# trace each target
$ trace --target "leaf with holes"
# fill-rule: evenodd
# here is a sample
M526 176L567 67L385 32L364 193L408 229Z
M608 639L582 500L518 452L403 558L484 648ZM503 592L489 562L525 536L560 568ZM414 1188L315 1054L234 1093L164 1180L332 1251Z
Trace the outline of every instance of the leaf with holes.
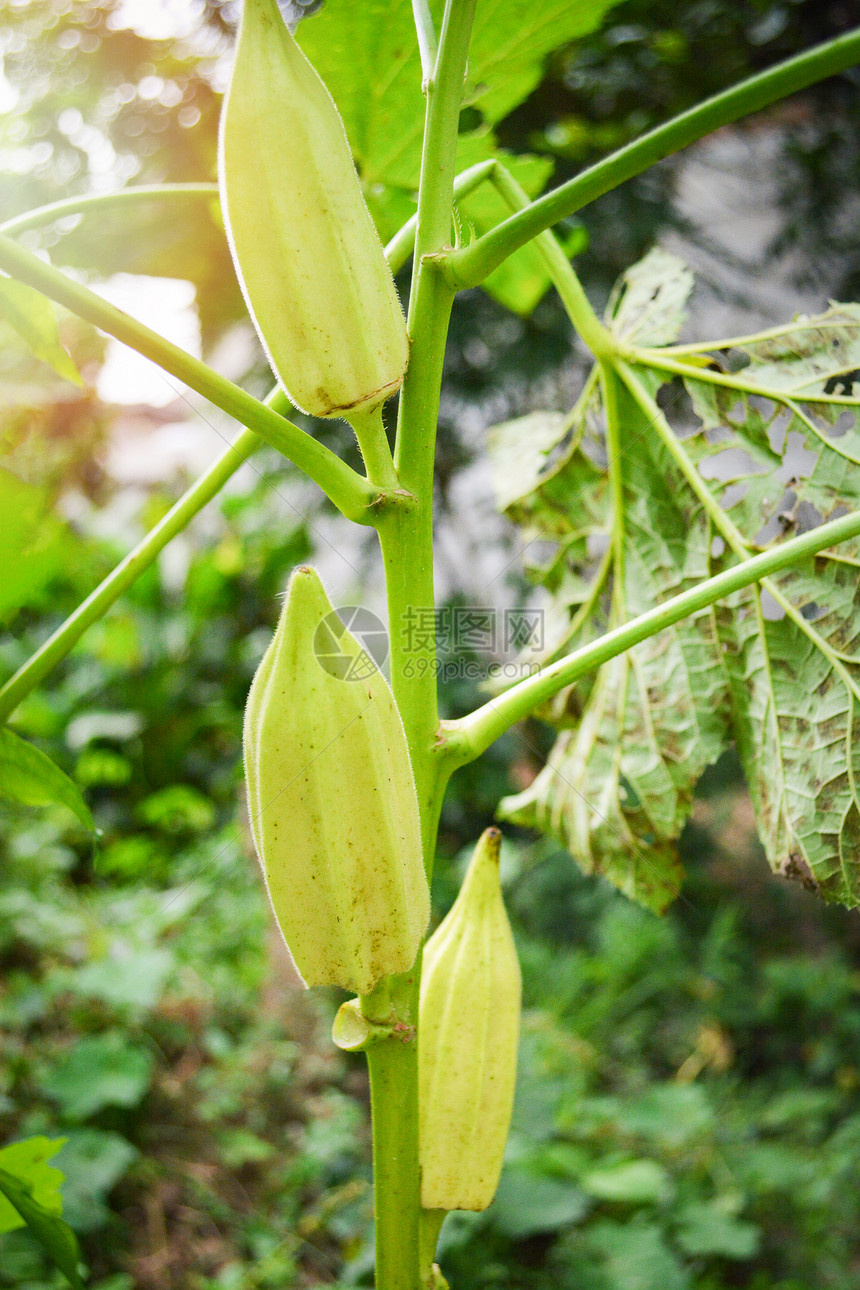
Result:
M855 540L738 595L717 610L718 633L731 688L733 727L755 806L760 834L773 870L798 879L828 899L851 905L860 902L860 875L856 862L860 832L857 753L860 639L856 626L860 601L860 545ZM767 548L860 506L860 402L853 393L860 359L860 306L835 304L825 313L738 343L718 355L745 362L724 384L725 372L702 373L684 382L701 423L697 433L683 441L686 451L731 524L750 548Z
M772 868L818 891L827 899L855 906L860 898L860 877L856 863L860 833L857 755L857 702L860 697L860 638L856 632L860 546L855 540L734 597L717 611L718 635L732 695L732 725L756 810L759 831ZM826 312L715 351L721 370L729 363L736 371L702 371L684 382L701 426L683 442L686 453L725 515L724 536L734 553L767 548L860 506L859 401L853 393L860 363L860 306L836 304Z
M827 899L855 906L860 898L860 881L855 860L860 830L856 759L860 661L856 631L860 545L854 540L741 593L716 609L717 634L730 689L732 728L754 802L760 834L772 869L819 891ZM711 350L713 368L692 368L684 383L699 424L674 431L674 454L687 461L687 484L711 510L721 549L715 556L716 569L860 507L858 411L860 401L852 393L860 359L860 306L834 304L826 313L730 343L701 348L700 360Z
M576 730L562 731L544 769L526 791L500 803L502 817L558 836L585 871L601 873L629 895L659 912L677 895L682 873L675 844L688 815L696 781L726 744L726 681L717 644L713 614L707 611L605 665L592 685L575 686L548 713L557 727L576 723ZM574 420L549 416L496 428L491 443L509 514L521 521L527 517L535 532L563 539L557 556L540 579L555 591L552 617L568 624L553 652L561 654L708 576L712 527L686 490L676 464L630 396L618 389L613 398L619 443L610 466L624 503L613 507L600 461L603 401L593 386ZM571 435L566 453L547 470L555 446ZM516 478L532 491L521 497L510 496ZM586 534L593 544L575 542Z
M570 417L548 414L497 428L492 437L501 502L532 540L540 536L557 541L556 556L536 575L553 595L550 618L557 626L548 657L558 657L722 568L860 506L860 386L860 306L833 304L825 313L753 336L710 345L670 347L681 326L692 278L677 258L656 250L624 275L607 311L612 329L626 345L639 347L635 367L618 364L620 386L608 434L604 409L593 378ZM673 845L688 814L693 788L703 769L734 737L746 772L765 849L772 868L850 906L860 903L857 737L860 693L859 542L854 540L745 591L605 665L595 681L579 683L542 712L562 731L545 768L527 790L501 804L507 817L542 829L564 840L585 870L605 873L618 886L656 909L667 904L681 877Z
M676 340L686 316L685 308L694 283L693 274L683 260L659 248L654 248L641 260L625 271L612 293L606 312L606 322L613 334L627 343L654 346L666 346Z

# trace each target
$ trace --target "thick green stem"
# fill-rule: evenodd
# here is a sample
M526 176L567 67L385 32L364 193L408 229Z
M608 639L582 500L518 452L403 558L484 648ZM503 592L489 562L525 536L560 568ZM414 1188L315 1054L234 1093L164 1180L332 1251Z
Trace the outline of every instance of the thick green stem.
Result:
M422 813L430 800L432 777L428 778L431 762L427 760L438 721L434 594L432 556L432 510L418 500L410 511L393 511L380 522L379 530L386 576L392 686L407 736Z
M367 1059L370 1074L375 1208L376 1290L420 1290L418 1208L420 1201L416 1163L418 1158L418 1119L412 1108L417 1108L418 1084L417 1043L414 1039L407 1043L392 1038L368 1048Z
M414 251L418 218L417 211L398 231L385 247L385 253L393 272L398 273ZM478 163L457 175L454 181L453 192L455 199L467 196L492 176L497 165L496 159L489 159Z
M359 523L373 524L375 517L372 507L379 493L371 484L310 435L202 362L196 359L6 237L0 235L0 269L27 284L144 355L261 437L312 478L345 516Z
M445 723L443 728L444 756L451 769L470 763L517 721L522 719L563 689L608 661L670 626L706 608L729 595L839 543L860 535L860 514L855 513L817 527L809 532L746 560L661 604L518 683L506 692L460 720Z
M389 618L392 687L406 731L421 813L425 866L431 874L441 798L435 735L438 726L433 571L433 489L436 428L445 344L453 292L442 280L434 259L450 238L458 121L475 0L447 0L433 77L427 82L427 108L415 244L415 266L408 318L411 346L410 361L400 398L395 463L400 485L410 496L409 505L384 511L377 522L385 569ZM371 1077L374 1144L377 1290L422 1290L420 1175L418 1133L418 1044L391 1038L367 1051ZM398 1019L417 1025L421 960L412 973L392 981L392 999Z
M454 293L442 280L434 257L446 244L451 229L458 120L475 0L447 0L434 75L427 87L427 106L415 246L416 261L408 322L412 350L400 398L395 463L400 484L415 500L410 507L388 513L378 523L385 567L388 600L392 685L401 712L413 760L422 814L431 810L434 770L428 779L421 772L437 726L436 659L433 571L433 499L436 428L447 330ZM432 865L433 847L429 847L426 863Z
M419 499L411 510L391 511L378 526L387 578L392 684L406 731L421 814L425 867L431 875L441 801L434 733L438 725L432 555L432 509ZM420 1290L422 1273L420 1251L420 1183L418 1129L418 1062L417 1037L405 1041L393 1037L368 1049L373 1120L376 1238L376 1290ZM411 973L391 980L391 997L396 1019L417 1028L420 979L420 957Z
M418 228L416 250L418 260L441 249L449 239L459 119L469 42L474 18L476 0L446 0L442 29L433 77L427 84L427 106L419 188Z
M446 260L446 276L459 289L476 286L513 253L539 234L625 181L722 126L735 121L860 62L860 29L850 32L750 78L679 115L617 151L539 199L468 246L451 253Z

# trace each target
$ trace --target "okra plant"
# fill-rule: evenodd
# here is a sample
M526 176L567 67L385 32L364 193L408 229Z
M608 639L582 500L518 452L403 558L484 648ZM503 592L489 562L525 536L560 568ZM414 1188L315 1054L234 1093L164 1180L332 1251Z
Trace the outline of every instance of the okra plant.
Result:
M738 747L770 866L844 905L858 904L860 811L855 755L860 684L857 623L860 559L860 305L847 303L749 335L677 343L693 276L679 259L657 248L624 274L602 318L594 311L555 228L591 201L696 140L860 60L860 31L852 31L730 88L658 127L540 197L544 163L500 150L492 127L529 93L547 53L595 27L614 0L536 0L526 13L515 0L419 0L352 6L333 0L292 32L275 0L244 0L232 74L222 113L217 184L148 187L64 201L11 219L0 231L0 305L9 322L64 375L76 375L58 341L51 300L147 356L243 426L230 447L0 691L0 789L30 804L59 800L94 827L77 785L8 726L16 708L261 444L272 445L320 488L347 521L377 531L389 606L390 679L339 621L314 570L297 568L247 700L244 741L249 820L275 916L306 983L338 985L354 995L337 1013L333 1039L345 1049L365 1051L371 1078L378 1290L413 1290L446 1284L434 1255L446 1212L488 1207L498 1183L514 1092L520 974L500 892L498 829L484 832L455 905L425 945L437 827L448 780L519 720L536 713L559 732L545 768L525 791L500 803L500 817L557 836L580 865L660 913L683 882L676 847L700 775L733 741ZM539 668L458 720L439 721L435 642L403 632L411 613L432 609L434 449L447 330L457 292L483 285L499 294L500 272L536 274L555 289L594 365L571 409L539 411L495 427L489 439L501 506L528 539L551 538L557 551L537 576L551 600L556 631ZM238 279L275 380L263 402L108 303L18 239L65 216L157 197L219 203ZM74 1284L81 1284L72 1234L8 1171L0 1170L0 1190ZM338 72L369 22L377 24L373 95L339 94ZM361 451L362 473L293 421L295 411L349 421ZM696 425L675 425L661 390L683 391ZM412 259L411 285L405 314L392 277ZM804 449L802 472L787 479L786 445ZM337 668L320 640L336 635ZM464 107L479 109L481 126L470 129Z

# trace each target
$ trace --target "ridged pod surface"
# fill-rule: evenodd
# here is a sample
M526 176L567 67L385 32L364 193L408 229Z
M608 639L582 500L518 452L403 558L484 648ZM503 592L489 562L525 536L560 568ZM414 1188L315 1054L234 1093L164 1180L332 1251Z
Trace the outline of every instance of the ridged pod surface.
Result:
M456 902L424 948L419 1017L419 1091L422 1206L427 1209L481 1211L491 1203L498 1184L512 1110L515 1083L521 995L521 973L501 891L499 873L500 831L491 827L482 834Z
M276 0L245 0L231 79L221 116L218 169L223 213L234 262L246 302L274 371L295 406L317 417L336 416L376 405L399 388L407 365L408 345L403 313L381 244L363 197L341 117L328 90L295 41L280 14Z
M315 570L301 566L292 575L277 630L252 682L245 711L244 756L252 832L275 916L300 973L308 985L334 984L359 994L368 993L384 975L407 970L414 961L429 918L429 893L423 865L417 796L402 722L386 679L352 635L340 624ZM335 669L330 656L320 663L314 648L334 638L338 646Z

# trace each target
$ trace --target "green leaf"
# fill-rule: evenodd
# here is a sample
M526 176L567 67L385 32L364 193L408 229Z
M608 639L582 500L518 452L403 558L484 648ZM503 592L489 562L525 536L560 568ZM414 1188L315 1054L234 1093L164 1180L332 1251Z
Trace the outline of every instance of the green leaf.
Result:
M421 67L409 0L370 0L362 5L328 5L299 24L298 40L336 99L381 237L386 241L415 211L425 113ZM553 168L551 159L528 156L513 159L499 149L493 127L528 96L540 79L545 58L558 47L597 28L604 14L618 0L588 0L574 6L563 0L535 0L524 23L519 0L490 0L478 6L469 56L469 78L463 103L480 114L481 125L460 135L456 167L460 170L493 156L501 156L530 196L540 192ZM486 280L485 289L508 308L527 317L547 289L550 280L535 248L526 246ZM479 235L511 213L488 183L463 204L462 218ZM585 232L577 231L568 249L571 255L585 248ZM441 22L442 3L432 5L437 24ZM380 66L387 70L384 79L378 76Z
M328 5L300 23L296 37L333 94L343 119L380 235L386 240L415 211L414 194L418 186L425 110L420 63L410 0L369 0L363 4ZM566 0L534 0L524 22L520 0L487 0L478 6L469 57L469 77L464 102L480 112L484 125L461 136L457 165L459 170L498 153L492 126L503 119L538 84L546 56L565 43L596 29L606 11L618 0L587 0L574 6ZM529 298L537 299L547 287L533 252L525 250L512 270L494 275L487 288L512 309L527 313ZM526 167L551 169L551 162L528 157ZM431 4L439 28L443 7L441 0Z
M50 364L59 375L81 388L83 381L70 355L61 345L55 307L52 302L31 287L7 278L0 278L0 313L26 344L36 357Z
M676 1151L685 1144L701 1143L713 1127L714 1112L703 1089L698 1084L656 1083L651 1085L638 1097L634 1099L625 1098L618 1110L618 1120L620 1131L627 1135L634 1134L657 1146L662 1150Z
M581 1185L586 1192L601 1200L638 1204L649 1203L659 1204L671 1195L672 1187L671 1179L663 1166L654 1160L643 1159L620 1162L593 1170L580 1179Z
M51 1213L60 1214L62 1210L60 1187L63 1181L63 1173L47 1162L64 1146L65 1138L54 1139L38 1136L9 1144L0 1149L0 1169L13 1176L26 1186L34 1201ZM24 1225L24 1220L9 1200L2 1198L0 1202L0 1232L9 1231Z
M632 374L613 375L617 413L610 461L601 396L592 378L569 417L543 413L495 428L490 440L500 506L534 538L553 539L558 549L536 576L551 593L549 659L556 658L741 559L860 506L860 306L833 304L827 312L755 336L667 351L666 364L682 365L684 379L657 404L656 394L670 377L658 348L678 336L691 283L689 271L673 256L655 250L623 276L608 312L613 330L629 345L646 345ZM860 904L860 632L860 541L807 560L638 646L557 698L541 712L560 732L545 768L524 792L501 803L502 816L561 839L585 871L603 874L624 891L658 912L677 894L681 877L675 845L690 809L693 790L704 768L734 739L747 775L761 837L772 868L843 904ZM673 424L674 409L686 392L698 421Z
M45 1093L59 1104L65 1116L73 1120L84 1120L107 1106L137 1106L148 1090L153 1070L153 1057L150 1050L128 1043L118 1030L79 1039L68 1053L60 1057L39 1081Z
M474 89L469 101L479 107L486 120L491 123L499 122L530 94L540 80L545 57L560 47L598 29L605 14L618 0L579 0L575 5L566 0L533 0L526 15L519 0L482 0L477 9L469 55L469 79ZM436 4L437 14L442 5Z
M587 422L595 405L589 402L582 416L570 417L554 412L535 412L491 428L488 432L488 445L497 505L530 534L542 538L567 538L589 532L605 522L607 495L605 475L600 464L580 446L588 432ZM576 497L576 509L569 505L571 497Z
M501 818L549 833L566 845L585 872L602 874L631 897L659 913L678 895L683 874L675 845L689 813L693 791L703 769L718 756L728 740L724 711L726 690L713 613L707 610L605 665L591 686L576 687L545 713L562 730L544 769L524 792L499 804ZM708 519L691 505L676 465L628 395L619 392L619 451L613 467L619 473L624 506L619 514L610 504L601 431L603 408L596 387L578 411L567 450L526 498L508 502L508 513L522 521L525 514L541 536L563 538L559 555L541 575L556 597L550 620L567 623L567 631L552 643L554 655L562 654L708 576L712 535ZM524 466L520 479L530 484L551 449L552 432L568 436L565 421L543 421L532 467ZM513 485L511 431L497 428L490 441L497 464L500 444L507 450L502 476ZM608 547L602 562L591 555L583 537Z
M28 806L42 806L50 804L60 804L70 809L85 827L92 832L96 831L92 816L80 791L73 782L47 755L24 740L4 726L0 731L0 794L14 799Z
M363 179L369 187L380 183L408 189L417 187L425 105L421 88L422 76L410 0L369 0L362 4L328 5L301 23L296 37L334 96L343 119ZM566 0L532 0L526 22L519 0L486 0L478 6L470 49L468 102L479 109L488 125L500 121L529 94L539 80L546 55L563 44L596 29L615 0L588 0L573 6ZM438 30L443 7L441 0L434 0L433 8Z
M682 260L659 248L654 248L623 274L612 294L606 313L608 324L615 335L628 343L644 346L665 346L677 339L685 318L685 307L694 283L693 274Z
M118 947L124 953L108 953L102 958L93 960L76 969L60 970L57 975L64 988L80 996L98 998L115 1010L144 1010L154 1007L161 996L167 979L174 966L174 957L170 950L160 946L133 948L125 943Z
M718 1202L690 1203L683 1210L677 1236L678 1244L691 1256L720 1256L737 1260L749 1260L757 1254L760 1243L760 1229L752 1223L741 1221Z
M582 1190L572 1184L537 1174L527 1169L512 1167L503 1172L492 1210L493 1225L512 1239L522 1239L532 1235L577 1223L587 1213L589 1202Z
M70 1223L80 1232L92 1231L105 1224L111 1216L105 1200L111 1190L129 1169L139 1155L135 1147L119 1134L88 1127L69 1130L67 1145L63 1148L62 1162L66 1177L64 1188L64 1211Z
M3 570L3 577L0 581L0 621L6 620L24 606L42 607L46 598L46 588L78 550L79 540L51 512L52 501L48 490L25 482L9 471L0 468L0 515L4 516L0 530L0 566Z
M238 1170L249 1164L258 1164L269 1160L278 1153L275 1145L251 1131L243 1128L225 1128L218 1133L219 1152L225 1164L229 1169Z
M164 787L146 798L137 807L136 813L143 823L166 834L174 836L189 833L210 833L216 821L216 810L213 802L192 785L176 784Z
M860 767L857 753L860 711L860 641L856 626L860 604L860 543L854 541L805 562L771 580L770 591L753 587L717 608L717 631L730 686L734 734L754 803L760 835L773 871L798 880L827 899L854 906L860 901ZM765 549L860 505L860 435L855 370L860 361L860 306L835 305L822 316L799 319L780 335L752 338L734 348L748 363L732 377L746 388L742 390L709 383L706 375L685 381L702 429L684 445L712 493L753 548ZM825 403L815 398L828 392L840 401Z
M83 1290L83 1283L78 1271L79 1255L77 1240L71 1228L60 1216L62 1207L58 1189L64 1174L46 1162L64 1145L65 1139L52 1140L38 1136L0 1149L0 1231L8 1231L26 1225L33 1236L76 1290Z
M318 13L300 22L296 39L332 93L343 118L356 162L366 185L386 184L406 189L417 187L425 104L421 90L422 75L409 0L369 0L365 4L325 5ZM385 77L378 76L380 67L385 69Z
M682 1266L667 1244L660 1229L656 1224L636 1223L622 1224L610 1221L594 1223L588 1234L589 1243L602 1258L610 1287L617 1290L659 1290L691 1290L690 1273Z

